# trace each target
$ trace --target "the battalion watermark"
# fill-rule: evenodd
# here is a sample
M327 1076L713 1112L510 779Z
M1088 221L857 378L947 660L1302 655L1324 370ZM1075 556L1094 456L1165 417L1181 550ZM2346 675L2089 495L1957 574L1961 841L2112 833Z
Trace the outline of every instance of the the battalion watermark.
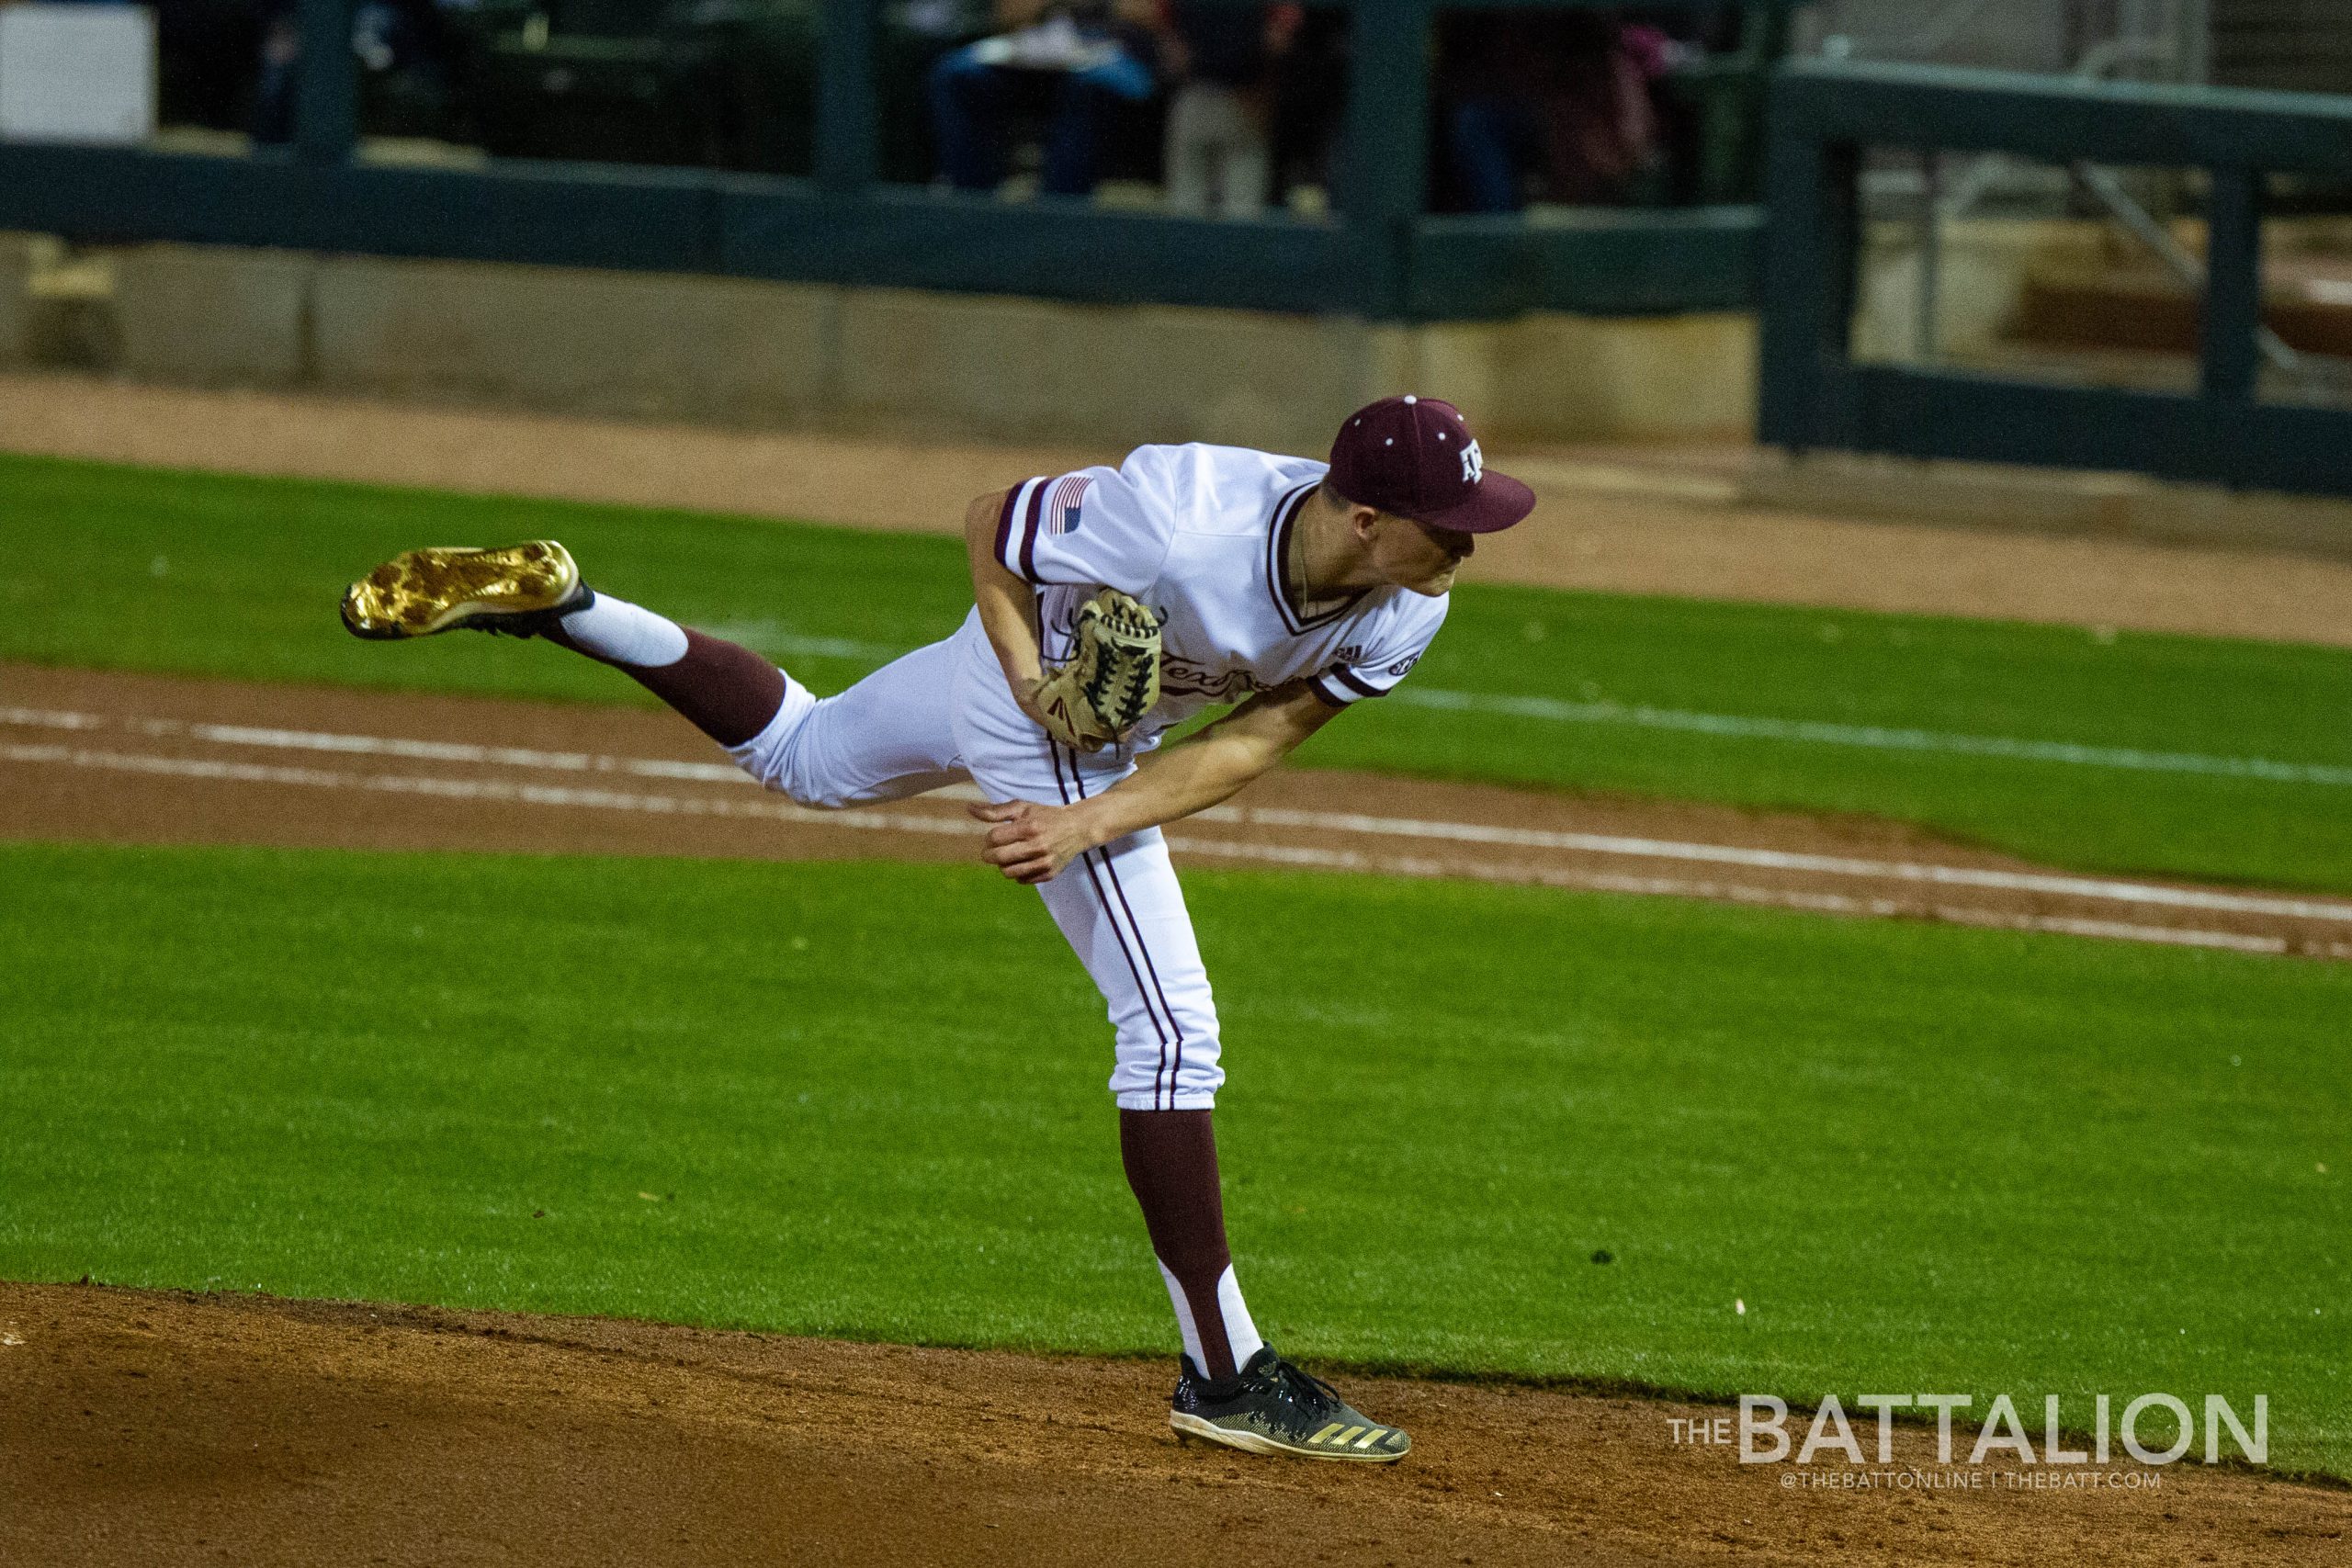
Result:
M1773 1395L1741 1394L1737 1414L1668 1417L1672 1443L1735 1450L1741 1465L1784 1464L1783 1488L1955 1492L2147 1491L2161 1488L2164 1468L2196 1457L2208 1465L2222 1463L2225 1444L2251 1464L2267 1462L2268 1396L2253 1396L2251 1425L2222 1394L2204 1394L2200 1406L2167 1393L2145 1393L2120 1401L2103 1393L2069 1409L2059 1394L2043 1397L2039 1446L2010 1393L1995 1394L1975 1421L1976 1399L1965 1393L1861 1393L1849 1405L1835 1394L1825 1394L1810 1417L1792 1424L1788 1402ZM1895 1461L1898 1411L1914 1423L1932 1415L1937 1446L1934 1465ZM1973 1439L1955 1428L1963 1416L1974 1428ZM2109 1468L2120 1458L2137 1468Z

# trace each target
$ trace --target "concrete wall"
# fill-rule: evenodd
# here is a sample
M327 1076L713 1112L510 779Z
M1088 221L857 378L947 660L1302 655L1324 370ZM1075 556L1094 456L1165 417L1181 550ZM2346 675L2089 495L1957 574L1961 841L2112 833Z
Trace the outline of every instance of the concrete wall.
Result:
M271 386L298 384L307 375L310 291L316 261L296 253L157 244L119 252L115 260L114 309L124 371L135 377L175 382Z
M1522 440L1552 439L1566 430L1626 436L1746 434L1752 427L1757 379L1757 333L1753 317L1731 314L1698 314L1633 321L1554 315L1528 318L1503 333L1496 346L1496 433Z
M25 363L28 351L29 289L33 237L0 231L0 367Z
M1938 342L1942 355L1963 360L1995 355L2017 315L2029 278L2037 269L2098 267L2117 243L2107 225L2088 220L1972 219L1946 223L1942 237L1938 303ZM1866 237L1859 288L1853 351L1860 360L1904 362L1912 359L1922 278L1916 230L1906 222L1874 224Z
M1157 307L1105 307L884 290L852 290L843 296L839 362L839 412L849 427L1025 440L1136 442L1199 440L1317 449L1346 413L1371 399L1405 387L1412 332L1349 321Z
M1216 310L1091 306L1018 299L782 284L732 279L157 245L119 253L114 302L124 372L160 381L290 387L832 432L1102 445L1199 439L1318 451L1346 412L1375 397L1408 389L1455 400L1498 434L1519 443L1742 434L1753 423L1754 323L1742 315L1623 320L1537 315L1509 322L1408 326Z
M796 423L822 412L836 302L829 290L789 285L441 262L338 258L319 263L315 276L315 377L321 386L345 390L459 398L598 413L662 415L745 423Z

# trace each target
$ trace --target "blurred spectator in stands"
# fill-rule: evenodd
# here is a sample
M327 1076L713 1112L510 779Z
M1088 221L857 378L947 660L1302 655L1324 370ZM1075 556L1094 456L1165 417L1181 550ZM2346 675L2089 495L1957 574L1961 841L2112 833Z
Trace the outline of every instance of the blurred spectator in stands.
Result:
M1660 68L1653 73L1651 97L1658 114L1659 173L1656 196L1667 204L1684 205L1708 198L1705 180L1708 157L1707 93L1713 85L1697 69L1712 56L1736 54L1745 43L1746 6L1721 3L1713 6L1651 6L1628 8L1621 13L1629 23L1650 31L1634 35L1653 49Z
M1272 62L1272 143L1275 177L1272 197L1275 206L1289 205L1292 191L1304 187L1317 187L1329 200L1334 153L1339 140L1350 78L1349 48L1352 18L1348 11L1329 6L1310 6L1296 34Z
M395 86L437 98L446 96L449 47L445 27L435 0L357 0L352 9L352 47L363 103L383 96L387 88ZM264 0L259 72L250 130L256 143L282 143L293 140L302 50L300 0ZM401 123L386 129L412 134L418 127Z
M268 0L262 7L259 73L252 112L251 135L256 143L284 143L293 140L301 48L299 0Z
M1005 178L1012 123L1025 90L1043 88L1047 118L1040 185L1048 195L1091 195L1098 177L1103 119L1115 103L1145 103L1156 93L1153 33L1157 18L1149 0L996 0L997 26L1011 29L948 52L931 70L930 93L943 174L959 190L991 191Z
M1170 78L1179 83L1170 101L1165 133L1166 198L1170 210L1185 215L1247 219L1261 215L1272 195L1274 175L1272 138L1276 65L1295 43L1306 15L1301 5L1239 6L1196 0L1164 0L1161 12L1162 56Z
M1442 205L1476 212L1502 213L1521 210L1532 175L1549 201L1570 205L1624 200L1657 159L1659 127L1650 85L1668 67L1672 42L1652 27L1630 25L1608 11L1582 10L1549 14L1446 17L1441 27L1441 88L1447 159Z

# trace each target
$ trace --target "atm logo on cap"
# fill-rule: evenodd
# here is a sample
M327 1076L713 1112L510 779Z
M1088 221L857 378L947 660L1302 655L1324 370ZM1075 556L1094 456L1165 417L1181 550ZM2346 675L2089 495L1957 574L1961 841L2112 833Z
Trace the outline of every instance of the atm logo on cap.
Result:
M1460 453L1464 482L1475 485L1483 479L1483 455L1479 445L1474 438Z

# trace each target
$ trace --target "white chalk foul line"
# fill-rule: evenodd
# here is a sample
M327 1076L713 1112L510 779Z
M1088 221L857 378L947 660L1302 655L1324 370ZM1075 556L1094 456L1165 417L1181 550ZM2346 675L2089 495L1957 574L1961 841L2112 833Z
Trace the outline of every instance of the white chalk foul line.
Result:
M0 724L81 731L117 726L131 733L153 739L188 739L215 744L534 768L565 772L617 772L634 775L752 784L752 781L732 765L598 755L588 753L310 731L277 728L192 722L173 719L121 718L76 712L0 707Z
M138 733L157 738L182 736L211 743L536 768L570 772L617 772L628 775L747 784L755 783L732 764L625 757L274 728L164 720L134 720L128 726Z
M1850 724L1704 713L1603 701L1574 702L1542 696L1469 693L1409 685L1397 688L1389 699L1401 705L1504 716L1544 722L1660 729L1744 739L1759 739L1896 751L1968 756L2140 772L2248 779L2267 782L2352 787L2352 766L2297 762ZM841 658L880 663L910 650L894 645L800 635L774 621L742 621L721 624L711 634L755 645L774 656Z
M1648 839L1250 807L1245 814L1252 824L1308 828L1372 835L1430 839L1654 859L1669 859L1841 876L2035 893L2163 907L2352 922L2352 904L2173 887L2124 881L1806 853Z
M1689 732L1747 739L1768 739L1886 750L1962 755L2144 772L2253 779L2267 782L2352 786L2352 767L2109 747L1902 728L1709 714L1603 702L1572 703L1551 698L1472 694L1408 686L1394 692L1388 700L1422 707L1495 714L1561 723L1623 726Z
M1170 835L1168 844L1178 852L1327 870L1364 872L1432 878L1466 876L1488 882L1527 884L1581 890L1707 899L1823 913L1884 918L1914 917L1967 925L2274 954L2290 951L2285 938L2018 913L1959 906L1923 905L1712 881L1633 876L1514 863L1447 861L1287 846L1250 845ZM2311 951L2329 957L2352 957L2352 943L2317 945Z
M1757 869L2063 897L2146 907L2352 923L2352 903L2168 886L2130 881L1849 857L1652 839L1272 807L1223 807L1198 814L1201 822L1238 824L1741 866ZM57 710L0 708L0 723L86 732L116 722L133 733L160 738L180 736L218 744L595 773L746 785L754 782L731 764L707 763L143 718L111 720L105 716ZM785 819L842 820L841 814L788 807L800 815ZM963 787L933 793L956 798L979 798L978 790Z
M912 647L797 633L773 619L739 619L708 623L692 623L711 637L751 646L773 657L828 658L877 663L886 662L912 650Z
M1589 890L1704 898L1815 912L1887 916L1915 915L1980 926L2273 954L2290 951L2284 938L1930 906L1921 910L1896 903L1742 885L1624 876L1496 863L1463 863L1170 836L1171 850L1270 864L1434 877L1451 876ZM822 811L769 801L645 795L627 791L398 774L357 774L316 769L119 752L70 746L0 743L0 761L54 764L155 775L423 795L448 799L675 815L817 822L851 829L976 837L981 829L967 818L890 809L864 812ZM2314 951L2328 957L2352 957L2352 944L2331 944Z
M612 789L509 783L503 780L464 780L410 774L366 774L204 759L166 757L55 745L33 746L0 743L0 761L52 764L201 780L350 789L458 800L637 811L662 815L733 818L819 823L862 830L897 830L976 836L986 829L967 818L901 811L854 813L805 807L763 797L752 800L646 795Z

